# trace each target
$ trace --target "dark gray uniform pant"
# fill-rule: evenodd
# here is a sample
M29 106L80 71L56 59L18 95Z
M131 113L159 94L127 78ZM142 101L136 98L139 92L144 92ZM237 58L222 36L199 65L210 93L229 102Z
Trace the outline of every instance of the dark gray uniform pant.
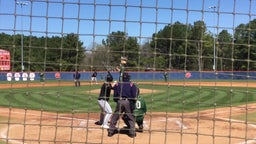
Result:
M75 79L75 85L76 87L80 87L80 80L79 79Z
M111 119L110 126L108 131L109 133L113 133L117 130L116 126L117 122L119 119L121 114L124 113L126 114L127 118L127 122L128 122L130 127L129 132L130 135L135 135L135 118L132 112L131 111L131 106L129 100L118 100L117 103L116 108L113 115Z

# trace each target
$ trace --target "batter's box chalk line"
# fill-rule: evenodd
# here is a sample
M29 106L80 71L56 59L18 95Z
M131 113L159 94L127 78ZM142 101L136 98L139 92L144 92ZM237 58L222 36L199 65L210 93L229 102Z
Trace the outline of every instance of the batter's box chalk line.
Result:
M181 121L174 118L170 118L172 119L167 119L167 121L173 122L180 128L186 130L184 129L188 129L186 125L185 127L185 124L181 122ZM157 121L162 121L166 122L166 119L162 119L160 120Z
M1 131L0 136L0 138L7 139L8 139L7 132L8 134L8 131L15 128L15 126L19 126L17 125L14 125L10 126L8 129L8 127ZM14 144L27 144L18 140L15 140L9 139L8 142Z
M239 144L256 144L256 137L253 138L253 139L245 141L246 142L236 143ZM222 118L218 118L225 121L230 121L231 120L233 122L238 122L245 123L245 121L232 119ZM256 129L256 125L254 124L250 124L248 125Z
M79 130L83 130L85 127L86 129L86 125L87 127L88 122L92 122L93 123L97 121L93 120L88 119L90 120L88 120L78 119L80 122L78 126L79 127L75 129Z

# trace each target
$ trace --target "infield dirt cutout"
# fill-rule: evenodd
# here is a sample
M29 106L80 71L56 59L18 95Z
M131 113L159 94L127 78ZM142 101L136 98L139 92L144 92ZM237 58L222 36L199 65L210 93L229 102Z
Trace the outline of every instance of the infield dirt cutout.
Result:
M156 90L146 89L140 88L140 93L143 94L149 93L153 93L160 92ZM86 91L89 93L94 93L99 94L100 93L100 89L93 89L95 90Z
M90 113L68 114L52 113L48 112L19 109L9 108L0 108L0 117L3 117L0 121L0 139L12 143L19 144L23 143L32 144L37 143L48 144L59 143L57 144L68 143L93 143L116 144L114 143L127 144L180 144L256 144L256 124L254 123L247 122L230 119L230 117L256 111L256 104L249 104L233 107L213 109L190 113L180 113L148 112L144 120L145 128L143 133L137 133L136 138L131 138L124 134L117 134L112 137L107 137L107 130L103 129L99 126L93 123L99 119L99 113ZM225 86L233 86L235 85L248 86L248 83L229 83ZM224 85L224 83L207 83L204 84L208 86ZM152 92L152 90L142 89L142 93ZM184 85L183 83L169 83L169 85ZM199 83L193 83L197 86L204 85L202 81ZM124 123L120 119L119 127L122 128ZM162 85L166 85L166 83L157 83ZM186 83L186 85L192 85L192 83ZM251 88L255 86L254 82L251 86ZM94 104L97 104L96 99ZM94 91L98 93L100 91Z

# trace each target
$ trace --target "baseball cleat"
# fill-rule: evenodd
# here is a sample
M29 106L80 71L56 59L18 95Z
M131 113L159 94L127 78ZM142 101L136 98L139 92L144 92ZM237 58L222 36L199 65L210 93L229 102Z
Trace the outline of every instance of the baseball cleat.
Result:
M95 122L95 125L101 125L103 124L99 121Z
M136 133L134 134L128 134L128 136L132 138L136 137Z
M101 127L105 129L109 129L109 126L107 125L102 125Z

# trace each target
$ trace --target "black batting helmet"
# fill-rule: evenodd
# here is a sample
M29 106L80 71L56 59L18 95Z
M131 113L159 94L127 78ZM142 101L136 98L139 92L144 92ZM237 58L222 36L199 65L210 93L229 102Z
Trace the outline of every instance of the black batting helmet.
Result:
M111 73L108 73L106 77L106 81L108 82L112 82L113 80L113 75L112 77Z

